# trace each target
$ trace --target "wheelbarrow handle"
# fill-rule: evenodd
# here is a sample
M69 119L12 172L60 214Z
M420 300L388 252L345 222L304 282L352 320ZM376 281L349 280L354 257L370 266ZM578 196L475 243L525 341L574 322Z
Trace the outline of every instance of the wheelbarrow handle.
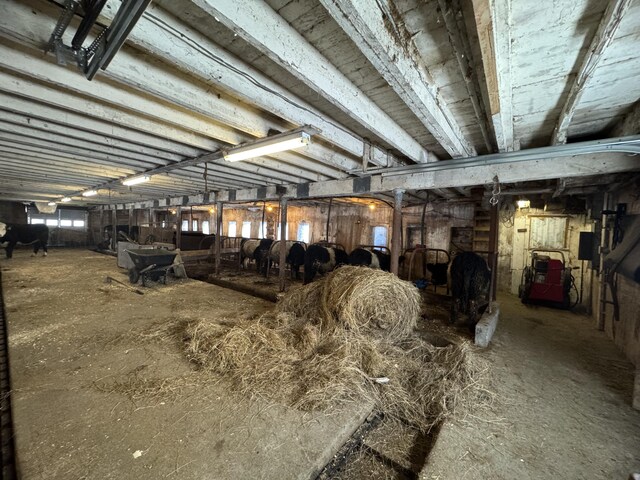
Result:
M156 264L152 264L139 271L140 274L144 273L153 269L156 268Z

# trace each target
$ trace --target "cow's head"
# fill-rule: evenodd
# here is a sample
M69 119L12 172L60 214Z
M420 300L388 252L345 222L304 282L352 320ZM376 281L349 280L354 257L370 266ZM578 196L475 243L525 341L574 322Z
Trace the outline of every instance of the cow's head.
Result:
M5 223L0 222L0 238L1 238L5 236L7 231L7 227Z

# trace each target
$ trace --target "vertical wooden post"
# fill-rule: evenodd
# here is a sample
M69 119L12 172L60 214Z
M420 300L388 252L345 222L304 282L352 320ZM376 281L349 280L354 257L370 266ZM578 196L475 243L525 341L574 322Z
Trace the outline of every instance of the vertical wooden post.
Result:
M606 214L602 213L601 218L601 233L599 251L599 269L598 273L599 285L599 305L597 321L597 329L604 332L606 323L606 311L607 307L606 298L606 276L604 270L604 257L608 251L608 219ZM606 192L604 193L602 211L608 210L610 201L610 195Z
M395 188L394 193L393 229L392 235L391 250L391 273L398 275L399 271L399 262L400 252L402 247L401 243L402 233L402 202L404 190Z
M117 212L116 205L113 205L112 216L112 226L113 224L112 230L111 247L113 251L117 251Z
M134 209L135 208L131 207L128 212L128 232L129 237L133 239L132 230L134 213Z
M219 275L220 272L221 250L222 222L223 222L223 202L217 201L216 204L216 222L215 245L215 270L214 268L215 275Z
M108 211L103 208L100 213L100 225L99 238L97 244L100 244L105 241L104 235L105 221L105 215L106 213L108 217Z
M176 248L179 249L181 248L182 217L182 210L181 206L178 206L176 210L176 214L177 218L176 223Z
M332 198L330 198L329 201L328 211L327 215L326 230L326 236L325 240L329 243L329 231L331 215L332 203Z
M156 210L152 208L150 209L149 210L149 226L148 237L149 235L153 236L155 242L156 241L161 241L161 239L157 238L156 237L156 227L157 219Z
M489 242L488 250L489 250L488 256L489 264L491 271L490 296L489 297L490 301L496 301L497 283L497 269L498 247L498 229L499 225L498 220L498 215L499 205L497 202L495 205L491 205L490 210Z
M216 211L212 208L209 208L209 234L215 234L216 230L215 223L215 218L214 211Z
M286 242L287 220L287 197L280 197L280 239L279 264L279 292L285 292L285 276L286 254Z

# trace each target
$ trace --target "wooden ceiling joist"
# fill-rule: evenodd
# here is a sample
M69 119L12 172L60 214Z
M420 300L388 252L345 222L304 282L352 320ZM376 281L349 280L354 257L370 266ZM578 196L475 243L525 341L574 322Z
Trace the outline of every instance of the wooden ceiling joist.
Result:
M568 131L571 121L589 80L594 73L607 47L614 37L623 17L624 13L631 3L631 0L610 0L587 51L573 80L566 100L563 106L553 133L552 144L556 145L566 143Z
M499 152L507 152L520 149L514 136L512 87L511 72L511 0L472 0L473 9L477 28L484 70L489 101L489 110Z
M250 0L192 0L197 6L235 32L277 64L285 68L312 89L382 140L415 162L422 163L429 161L429 153L413 138L372 101L323 56L298 32L264 2L257 2ZM386 154L383 163L386 165Z
M322 4L351 39L409 108L452 157L464 157L476 155L474 147L465 137L438 91L438 87L425 69L415 52L409 33L405 31L403 26L396 24L393 29L388 26L394 19L389 6L383 10L379 2L372 2L368 0L321 0Z

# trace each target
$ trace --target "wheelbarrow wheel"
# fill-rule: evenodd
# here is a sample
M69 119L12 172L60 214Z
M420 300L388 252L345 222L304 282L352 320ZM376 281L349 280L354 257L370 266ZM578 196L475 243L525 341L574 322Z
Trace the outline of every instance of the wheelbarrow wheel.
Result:
M129 268L128 274L130 283L135 284L137 283L140 277L140 275L138 271L134 268L130 269Z

